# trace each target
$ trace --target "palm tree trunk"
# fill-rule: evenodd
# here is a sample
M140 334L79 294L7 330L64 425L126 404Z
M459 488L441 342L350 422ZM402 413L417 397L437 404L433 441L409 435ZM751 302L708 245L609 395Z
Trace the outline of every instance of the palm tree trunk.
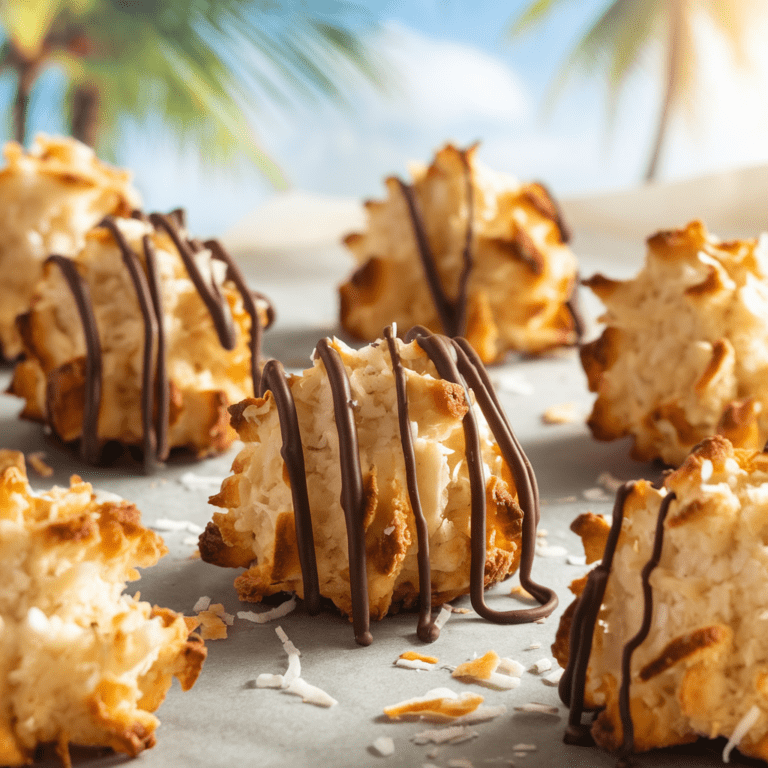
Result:
M18 76L17 86L13 109L14 138L24 146L26 140L29 107L31 92L37 73L37 65L26 61L18 61L16 65Z
M96 85L80 85L75 88L72 95L71 130L72 136L90 146L94 147L98 138L99 116L101 101L99 90Z
M681 74L683 49L685 0L671 0L669 12L669 36L668 55L666 65L666 76L664 96L655 134L655 138L648 165L644 177L645 182L653 181L656 177L659 163L664 145Z

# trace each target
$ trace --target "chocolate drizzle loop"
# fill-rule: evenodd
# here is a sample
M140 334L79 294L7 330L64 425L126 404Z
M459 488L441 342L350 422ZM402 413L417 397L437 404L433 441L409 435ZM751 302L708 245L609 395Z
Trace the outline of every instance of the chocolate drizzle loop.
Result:
M235 285L240 293L245 308L250 317L251 322L249 346L251 357L251 372L253 383L254 393L260 391L260 352L263 329L255 300L265 298L260 294L255 294L251 292L240 269L220 243L215 240L208 240L204 243L204 247L210 250L213 258L227 264L227 276ZM269 325L274 320L274 314L269 303Z
M99 458L98 421L101 402L102 384L102 362L101 347L88 284L79 273L73 260L60 255L51 255L46 259L46 263L54 263L59 267L75 300L83 329L86 348L85 371L85 386L82 427L80 450L82 459L89 463L96 463Z
M554 591L533 581L530 576L535 547L536 529L539 517L537 484L531 467L512 431L498 401L493 394L484 367L468 344L430 333L426 328L416 326L406 336L406 342L416 340L432 361L441 377L463 387L467 404L472 403L467 387L472 387L484 416L514 477L520 505L523 511L520 571L521 585L530 592L541 605L534 608L502 612L491 609L485 602L484 587L486 552L486 490L478 425L473 409L469 408L463 420L466 456L470 479L471 497L471 542L470 595L473 608L482 617L498 623L513 624L528 622L547 616L557 607L558 599Z
M271 391L275 401L279 417L282 440L281 454L288 471L293 502L297 544L303 580L304 600L310 614L318 613L320 606L320 595L312 525L306 480L306 472L301 437L295 403L281 363L274 359L268 361L264 366L259 395L263 398L267 390Z
M318 343L316 350L325 367L331 388L334 406L334 415L338 433L342 486L341 505L344 512L347 532L350 586L353 624L356 642L366 647L373 641L369 629L370 623L364 526L365 498L359 455L358 437L354 419L353 400L349 379L341 357L326 338Z
M584 692L588 663L592 647L594 629L603 599L623 521L624 507L627 498L634 487L634 482L626 482L618 490L612 514L612 523L601 563L590 572L584 589L577 601L571 624L569 644L570 650L568 663L559 683L559 695L564 704L570 708L568 728L566 732L565 742L571 744L582 744L588 742L590 736L581 721L584 710Z
M472 252L474 205L471 168L466 151L459 152L463 166L466 189L466 232L463 250L463 264L456 298L452 299L447 295L437 268L436 260L430 245L423 216L413 185L409 185L399 179L396 180L406 201L417 247L429 289L444 333L449 337L462 336L466 331L467 297L469 280L473 264Z

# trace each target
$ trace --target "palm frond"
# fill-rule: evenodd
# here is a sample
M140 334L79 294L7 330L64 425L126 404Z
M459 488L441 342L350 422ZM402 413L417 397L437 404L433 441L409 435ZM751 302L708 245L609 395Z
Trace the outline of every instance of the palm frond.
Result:
M542 23L549 14L554 10L555 6L565 5L567 3L573 2L573 0L536 0L529 5L524 10L509 26L509 32L510 36L515 37L528 32Z

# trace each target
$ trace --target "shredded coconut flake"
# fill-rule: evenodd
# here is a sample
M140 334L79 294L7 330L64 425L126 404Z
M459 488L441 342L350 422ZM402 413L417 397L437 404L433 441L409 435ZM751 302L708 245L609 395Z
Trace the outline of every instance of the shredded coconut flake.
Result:
M506 371L496 374L493 378L493 383L495 388L506 393L524 396L528 396L534 393L534 387L520 373L513 371Z
M428 743L443 744L452 742L457 738L463 738L468 735L470 739L478 736L478 732L469 730L463 725L454 725L443 728L426 730L415 735L410 738L416 745L423 745Z
M256 682L256 688L272 688L279 689L284 687L284 679L283 675L275 674L263 673L258 675Z
M542 415L542 419L543 423L548 425L573 423L578 417L576 405L573 401L552 406L546 409Z
M35 472L42 477L49 477L54 474L54 470L44 460L47 455L43 452L32 452L27 455L27 460Z
M541 643L537 642L533 642L524 650L533 650L540 649L541 647Z
M537 750L537 746L533 744L519 743L513 746L513 751L518 752L532 752Z
M534 702L530 702L514 708L517 712L533 713L544 714L559 715L559 707Z
M543 557L559 557L567 555L568 551L565 547L556 545L549 546L537 544L536 549L536 555Z
M178 482L190 490L196 490L206 488L220 488L224 479L223 477L207 476L198 475L192 472L186 472L178 478Z
M149 527L154 530L164 532L168 532L185 531L194 534L202 534L204 529L200 526L190 521L180 521L163 518L161 518L154 521Z
M486 722L506 713L507 709L505 705L491 706L480 705L477 709L456 719L454 723L460 725L468 725L482 722Z
M497 667L497 671L517 677L521 676L525 670L524 665L517 661L506 657L504 657L499 660L499 666Z
M565 670L561 668L547 675L542 679L544 683L553 686L557 686Z
M582 555L581 556L575 555L568 555L566 559L566 563L570 565L582 566L586 565L586 556Z
M739 745L741 741L751 728L760 718L761 710L754 704L737 724L724 749L722 755L722 759L724 763L730 763L730 752Z
M441 610L434 622L434 626L439 629L442 629L450 617L453 611L449 606L443 605Z
M543 658L534 663L530 670L531 671L537 674L541 674L543 672L548 671L552 669L552 664L551 660L547 658Z
M395 752L394 740L390 737L382 736L375 739L371 746L374 751L379 755L383 757L391 756Z
M608 472L602 472L597 479L597 484L610 493L616 493L623 484L623 481L615 477Z
M321 689L308 683L302 678L297 678L291 682L289 686L284 689L287 693L293 694L301 697L303 702L313 704L317 706L329 708L338 704L338 701Z
M277 619L282 618L290 613L296 608L297 602L294 596L273 609L261 612L247 611L238 611L237 617L254 623L261 624Z
M607 496L602 488L595 487L586 489L582 492L585 500L592 501L600 501L607 500Z
M198 612L202 611L207 610L211 603L211 598L207 596L201 596L197 601L193 607L193 611Z
M447 764L448 768L474 768L473 763L469 759L465 758L456 758L448 760Z

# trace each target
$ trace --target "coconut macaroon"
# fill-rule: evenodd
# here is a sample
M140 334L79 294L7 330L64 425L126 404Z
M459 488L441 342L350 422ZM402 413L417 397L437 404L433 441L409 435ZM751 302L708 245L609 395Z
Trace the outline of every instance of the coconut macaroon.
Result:
M111 167L99 161L91 148L73 139L38 135L28 152L17 142L6 143L3 152L7 165L0 170L0 354L9 360L17 356L23 349L14 322L16 316L27 309L35 284L41 275L43 262L52 252L71 256L82 248L86 233L106 215L127 215L140 204L139 195L131 185L129 172Z
M620 490L611 527L600 516L586 515L574 527L585 539L588 554L607 541L601 563L587 578L575 581L571 589L582 595L565 614L553 650L561 665L569 664L561 682L561 696L572 707L569 735L576 742L581 734L581 709L601 709L590 730L597 744L610 750L641 751L694 741L698 736L729 738L724 760L735 745L744 754L768 760L768 552L764 543L768 524L768 454L733 447L724 437L716 436L704 440L658 490L643 480Z
M529 581L538 512L535 478L490 388L482 365L465 340L449 340L417 328L406 344L387 329L386 338L355 351L336 339L319 342L312 367L298 376L284 377L276 360L265 365L261 397L247 399L230 409L233 424L245 446L233 463L233 472L210 502L227 511L215 513L200 541L202 559L218 565L248 568L234 582L241 599L255 601L282 591L296 592L315 610L319 596L329 598L354 621L356 639L369 644L368 617L380 619L393 610L420 605L419 637L434 641L440 630L430 618L430 608L470 591L476 612L491 620L513 623L534 620L551 612L557 603L554 592ZM483 588L510 575L522 561L521 580L542 605L532 609L502 613L485 606Z
M200 457L226 449L236 435L228 426L227 406L254 393L254 375L258 380L261 331L273 318L270 303L249 290L236 266L216 241L202 243L187 236L182 213L107 219L87 235L83 249L72 259L50 256L29 310L16 321L24 343L25 358L16 366L10 392L27 400L22 417L46 422L65 443L80 439L83 457L96 463L107 440L144 448L144 462L164 459L173 447L186 447Z
M581 357L591 390L598 395L588 422L596 439L607 440L630 434L635 440L631 455L640 460L659 458L672 465L679 465L693 446L709 435L721 433L741 448L763 448L768 435L768 239L722 242L708 233L702 222L694 221L681 230L660 232L649 238L645 266L633 280L615 281L598 275L585 282L607 306L602 320L607 326L600 337L582 348Z
M67 764L69 744L91 747L108 747L133 756L154 745L158 719L152 714L162 702L175 675L185 691L195 683L207 651L198 636L189 634L184 617L123 594L126 582L140 578L135 568L153 565L167 550L159 536L142 527L137 507L124 500L100 500L90 485L73 476L70 489L56 487L44 493L31 493L20 454L5 451L0 457L0 696L0 764L10 766L28 765L38 745L53 742Z
M342 327L354 337L369 341L378 337L381 328L393 321L406 330L418 323L436 332L466 337L485 363L499 360L509 351L536 353L577 342L581 327L571 299L576 288L577 262L568 246L569 234L556 203L541 184L521 184L515 178L489 170L475 159L476 145L462 151L448 144L437 153L431 166L414 168L412 185L395 178L387 178L387 200L366 203L368 230L348 235L344 241L360 266L340 288L340 311Z

